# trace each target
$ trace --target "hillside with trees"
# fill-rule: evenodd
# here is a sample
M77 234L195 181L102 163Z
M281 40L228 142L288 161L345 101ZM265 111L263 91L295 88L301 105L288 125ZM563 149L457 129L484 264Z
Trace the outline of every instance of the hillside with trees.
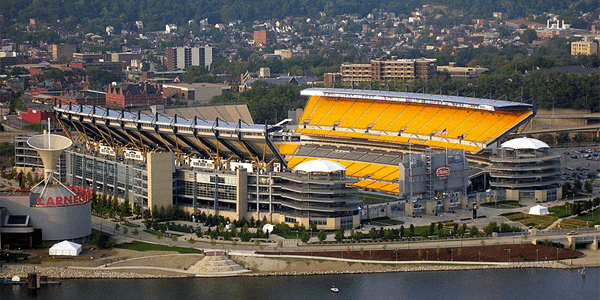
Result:
M2 0L0 4L0 10L6 19L18 19L23 22L31 18L58 24L72 30L78 28L84 29L91 28L102 29L109 24L117 30L130 26L139 19L151 30L163 29L166 23L186 24L188 20L201 20L207 18L211 24L234 21L251 22L257 20L280 19L287 17L317 17L321 11L331 17L342 14L356 14L363 17L377 9L402 15L407 15L416 8L424 4L443 5L471 17L489 18L494 11L506 12L512 17L524 16L546 12L573 11L593 11L600 8L600 3L596 0L573 0L557 1L535 0L528 1L520 0L481 0L476 2L463 0L411 0L405 1L383 0L300 0L279 1L273 0L250 1L228 0L178 0L168 1L146 0L59 0Z

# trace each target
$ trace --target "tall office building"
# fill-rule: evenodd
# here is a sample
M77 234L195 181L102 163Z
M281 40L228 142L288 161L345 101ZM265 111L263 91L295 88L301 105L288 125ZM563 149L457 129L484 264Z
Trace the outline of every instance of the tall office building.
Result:
M213 60L213 48L208 46L202 47L173 47L167 48L167 67L169 71L173 71L178 69L182 70L189 66L201 66L205 67L209 70Z

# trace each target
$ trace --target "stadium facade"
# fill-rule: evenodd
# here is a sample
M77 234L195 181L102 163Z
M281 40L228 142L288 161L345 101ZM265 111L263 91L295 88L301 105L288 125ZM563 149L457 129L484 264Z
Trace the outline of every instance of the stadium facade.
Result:
M275 125L257 125L221 119L203 120L198 118L166 117L158 113L151 115L112 110L95 106L75 105L55 107L56 116L68 136L78 145L65 153L67 183L81 185L137 203L147 208L175 204L197 212L223 215L232 219L266 219L272 222L307 225L312 223L323 229L353 228L359 225L359 208L351 195L358 187L364 191L384 193L400 198L410 196L415 199L448 198L464 199L469 169L466 165L467 159L485 161L479 154L484 150L497 147L499 140L531 118L534 112L531 105L504 101L448 96L391 92L310 88L301 92L310 99L295 124L290 118ZM309 175L293 170L304 163L322 159L345 167L343 177ZM425 167L411 178L406 164L418 154ZM411 182L413 193L409 192L407 182ZM337 193L323 194L328 189Z

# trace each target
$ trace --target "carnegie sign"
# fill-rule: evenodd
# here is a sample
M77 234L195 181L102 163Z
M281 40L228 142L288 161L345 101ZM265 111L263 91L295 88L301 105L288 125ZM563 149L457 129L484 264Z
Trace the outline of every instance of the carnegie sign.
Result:
M451 172L451 168L447 166L442 166L436 169L436 173L437 177L444 179L448 177L449 176Z
M75 195L68 195L52 197L39 197L36 202L37 206L62 206L77 205L85 203L91 201L92 196L93 192L90 188L77 187L69 186L68 188L74 192L75 192Z

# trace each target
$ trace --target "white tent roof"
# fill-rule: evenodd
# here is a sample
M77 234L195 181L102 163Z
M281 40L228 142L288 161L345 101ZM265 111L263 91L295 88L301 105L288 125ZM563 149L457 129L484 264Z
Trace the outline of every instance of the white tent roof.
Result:
M80 251L83 245L68 241L64 240L66 241L63 241L53 245L50 249L50 251L62 250L73 251Z
M301 163L294 168L294 171L300 171L309 173L316 172L320 172L329 173L339 171L345 171L346 167L336 162L331 161L327 160L317 159L318 160L313 160Z
M549 214L548 208L541 205L537 205L532 207L531 207L529 211L529 214L538 215L544 215Z
M502 143L501 147L503 148L522 149L534 149L549 148L549 146L544 142L536 139L530 138L516 138L503 143Z

